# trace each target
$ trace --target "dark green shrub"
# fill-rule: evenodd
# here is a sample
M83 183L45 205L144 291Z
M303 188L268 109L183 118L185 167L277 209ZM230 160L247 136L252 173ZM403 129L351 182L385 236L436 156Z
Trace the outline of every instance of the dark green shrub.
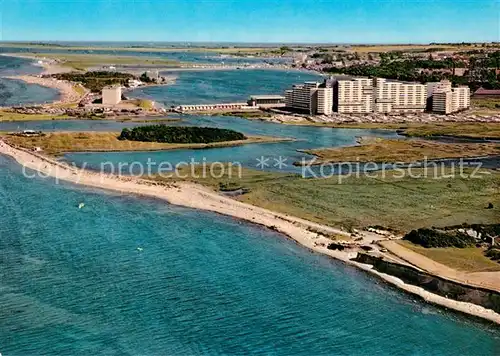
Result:
M438 247L454 247L463 248L473 246L477 240L467 234L459 231L443 231L435 229L421 228L423 229L414 230L405 235L403 239L427 248Z
M240 140L246 139L246 137L241 133L232 130L206 127L175 127L163 125L150 125L146 126L136 127L132 129L123 129L118 139L123 140L150 142L175 143L207 143Z
M488 257L491 258L491 259L496 261L500 260L500 249L496 248L492 248L488 250L487 250L485 254L487 258Z

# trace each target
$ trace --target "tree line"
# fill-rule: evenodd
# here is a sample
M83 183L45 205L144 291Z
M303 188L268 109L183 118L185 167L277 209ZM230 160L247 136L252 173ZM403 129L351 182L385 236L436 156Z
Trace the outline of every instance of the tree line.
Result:
M376 65L359 64L343 68L330 68L324 70L329 72L357 76L380 77L405 81L421 82L422 83L439 81L443 79L448 79L455 85L469 85L473 91L480 87L488 89L500 89L500 79L495 70L500 68L500 50L492 53L478 57L471 57L467 66L465 62L454 60L450 58L440 61L433 60L431 56L427 60L423 59L391 60L386 57L382 58L380 64ZM466 68L466 72L464 76L458 76L453 73L453 68ZM438 71L429 73L423 72L420 69L433 69Z

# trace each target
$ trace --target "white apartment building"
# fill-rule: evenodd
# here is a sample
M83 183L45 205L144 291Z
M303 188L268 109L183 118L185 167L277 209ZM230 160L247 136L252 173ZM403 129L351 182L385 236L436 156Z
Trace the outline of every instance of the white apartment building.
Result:
M452 107L454 112L457 111L468 109L470 106L470 88L467 86L459 86L457 87L452 89L453 96L452 101Z
M369 79L371 78L355 78L346 80L338 80L335 92L335 110L341 113L363 113L378 112L383 113L400 112L424 112L426 105L426 89L425 85L415 83L411 83L388 80L381 78Z
M286 107L306 111L313 115L317 114L330 115L333 111L333 89L321 87L321 84L317 82L305 82L304 84L294 85L291 90L285 90L285 101Z
M113 86L109 87L106 87L102 89L102 104L107 105L116 105L120 103L122 95L122 91L120 86Z
M308 82L298 85L294 85L292 89L285 92L285 102L287 107L307 111L311 114L319 114L330 115L334 111L341 113L414 113L423 112L427 109L436 112L446 114L469 108L470 104L470 89L464 85L453 89L450 81L433 82L425 84L398 81L381 78L355 78L343 77L342 79L330 78L322 84L315 82Z
M425 85L417 83L394 81L381 78L374 78L374 112L387 113L395 112L397 113L424 112L426 107L427 90Z
M453 99L453 95L452 91L438 90L433 93L432 98L432 111L437 113L448 114L453 112L453 108L452 103Z
M352 79L348 79L338 80L335 85L334 98L334 103L335 111L342 113L368 113L373 111L373 83L372 79L366 78L354 78Z
M470 88L466 86L460 86L452 89L451 82L444 80L437 83L428 83L428 93L431 92L432 96L432 111L437 113L448 114L469 108L470 106Z
M327 115L331 115L333 112L333 88L318 88L314 94L313 93L313 98L315 98L313 107L313 111L317 114Z

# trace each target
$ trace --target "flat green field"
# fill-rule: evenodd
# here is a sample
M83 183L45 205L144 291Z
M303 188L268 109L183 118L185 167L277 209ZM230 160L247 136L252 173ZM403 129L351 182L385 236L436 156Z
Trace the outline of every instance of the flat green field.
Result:
M409 163L426 159L438 159L468 157L475 157L491 155L500 155L500 144L490 143L445 143L423 140L397 140L375 139L368 139L368 142L358 146L335 148L329 148L309 150L305 152L318 156L314 164L319 164L323 162L400 162Z
M0 121L20 121L43 120L60 120L69 119L70 117L66 115L61 115L39 114L22 114L6 111L0 110Z
M141 151L162 150L194 148L203 148L224 147L255 143L262 143L282 141L282 138L277 138L261 136L251 136L244 140L217 142L205 144L194 144L188 143L184 144L172 143L145 142L122 140L118 140L119 132L55 132L53 133L48 133L43 136L31 137L26 137L11 135L4 135L4 140L11 144L29 149L36 147L42 148L45 154L57 156L65 152L98 151Z
M243 169L241 179L233 168L233 178L226 173L220 178L188 178L188 179L211 187L216 190L249 189L249 193L239 196L240 200L275 211L303 218L332 226L351 228L362 228L374 225L381 225L403 233L420 227L456 225L464 222L475 223L497 223L500 215L500 171L490 171L475 178L438 178L441 174L424 178L399 177L395 171L374 174L374 177L340 177L309 179L304 179L298 176ZM414 176L425 173L421 170L412 170ZM490 202L494 205L494 209L485 209ZM202 172L195 170L200 177Z
M466 122L446 122L424 123L316 123L312 122L304 123L290 123L291 125L318 126L323 127L361 129L377 129L400 130L402 134L412 137L424 137L441 136L443 135L477 139L490 138L500 138L500 123Z

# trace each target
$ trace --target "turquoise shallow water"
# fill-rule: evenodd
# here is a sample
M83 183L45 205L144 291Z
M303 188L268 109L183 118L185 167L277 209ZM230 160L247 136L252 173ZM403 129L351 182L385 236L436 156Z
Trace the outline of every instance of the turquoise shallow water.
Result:
M146 165L149 159L157 163L157 167L152 167L153 174L160 162L168 162L174 165L180 162L202 161L211 162L237 162L246 167L257 168L258 159L262 157L268 158L269 165L263 168L267 170L301 173L301 169L293 166L293 162L299 161L303 158L311 159L313 157L300 151L301 150L325 147L336 147L356 144L356 136L371 136L392 138L399 136L393 131L379 130L334 129L326 127L314 127L285 125L254 120L248 120L236 117L183 115L180 122L170 122L165 124L175 126L196 126L229 128L250 135L261 135L296 139L295 141L287 142L260 144L253 144L234 147L205 150L181 150L154 152L74 153L65 155L64 159L77 165L99 170L102 162L111 162L117 167L119 163L128 163L137 162ZM107 120L71 120L55 121L7 122L0 122L0 130L11 131L26 129L49 131L119 131L123 128L151 124L147 123L119 122ZM286 165L280 168L275 165L280 156L286 159ZM126 174L137 172L126 167L121 172ZM169 117L178 117L173 114Z
M168 205L162 202L112 194L67 184L56 184L51 180L23 178L20 166L0 155L0 300L0 352L4 355L198 355L262 354L277 355L374 355L497 355L500 351L500 330L419 302L357 270L325 257L310 252L274 232L223 216ZM79 202L85 202L85 208L78 209Z
M325 147L333 147L355 145L357 136L398 137L394 131L380 130L336 129L325 127L314 127L285 125L233 117L215 116L182 116L182 122L168 123L170 125L187 125L228 128L250 135L261 135L294 139L294 141L260 144L251 144L234 147L220 148L205 150L180 150L149 152L135 152L71 153L65 155L64 159L79 166L99 170L104 162L111 162L117 171L119 164L137 162L137 165L123 165L123 169L119 169L121 174L135 174L140 172L140 167L146 167L148 160L157 164L152 166L151 172L155 173L161 162L168 162L174 166L180 162L229 162L238 163L245 167L275 171L297 173L302 174L302 169L292 165L296 162L300 162L303 158L310 159L314 157L304 153L301 150ZM268 159L265 167L257 166L262 158ZM284 165L278 167L277 162L281 157L284 161ZM34 124L29 127L34 129L41 127ZM330 173L329 169L325 169L326 174ZM7 126L0 124L0 129ZM60 125L65 125L62 121Z
M22 104L35 104L54 101L60 96L57 90L33 84L27 84L21 81L13 80L2 78L2 76L11 76L23 74L36 74L40 72L42 68L31 65L32 61L24 59L2 56L0 56L0 106L10 106Z

